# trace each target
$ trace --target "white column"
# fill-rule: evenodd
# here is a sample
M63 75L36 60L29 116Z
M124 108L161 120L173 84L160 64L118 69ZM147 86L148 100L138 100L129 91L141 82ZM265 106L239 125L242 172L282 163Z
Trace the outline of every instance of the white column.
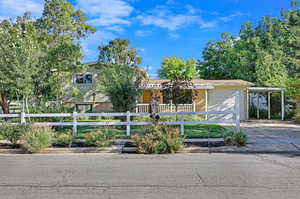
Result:
M284 89L282 89L281 92L281 120L284 120L285 116L285 108L284 103L285 105L284 94Z
M249 120L249 91L250 90L246 89L246 115L247 113L246 119Z
M235 95L235 117L236 131L240 131L240 91L237 91Z
M205 89L205 112L208 112L208 91L209 90ZM205 119L208 119L208 114L206 114L205 117Z
M257 93L257 119L261 118L260 117L260 110L259 112L260 106L259 93Z
M268 95L268 118L270 121L271 117L271 93L269 90Z
M184 136L184 123L183 125L184 119L184 115L182 114L180 114L180 123L181 121L180 127L180 131L182 136Z

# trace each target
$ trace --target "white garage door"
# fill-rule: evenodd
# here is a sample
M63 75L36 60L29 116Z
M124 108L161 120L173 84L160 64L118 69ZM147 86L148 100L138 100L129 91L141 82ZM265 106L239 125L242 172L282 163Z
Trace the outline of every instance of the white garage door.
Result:
M214 89L208 91L208 110L211 111L223 111L227 110L234 109L235 99L235 95L237 91L237 90ZM245 120L246 116L246 109L245 105L246 97L246 91L242 90L240 90L240 102L241 108L240 106L241 116L241 120ZM233 119L231 114L225 114L221 115L220 114L216 115L213 115L207 116L211 119Z

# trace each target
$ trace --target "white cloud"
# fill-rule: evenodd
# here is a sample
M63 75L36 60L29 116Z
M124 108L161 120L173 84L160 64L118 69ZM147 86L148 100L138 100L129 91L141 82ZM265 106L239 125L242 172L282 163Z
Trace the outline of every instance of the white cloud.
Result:
M233 20L235 17L243 16L247 15L246 14L239 12L235 12L237 13L234 13L230 15L224 17L220 17L219 20L224 22L228 22Z
M77 7L84 11L89 17L90 18L89 22L91 25L98 26L108 26L118 24L123 24L127 25L131 23L128 18L131 14L134 8L127 3L126 1L122 0L77 0Z
M141 23L143 25L151 25L167 29L171 31L173 31L185 26L193 24L199 25L200 28L210 28L214 27L216 23L212 21L205 21L202 17L198 15L194 15L190 13L192 11L188 11L188 13L177 14L173 14L171 10L164 7L158 7L158 8L151 10L151 14L146 14L138 16L137 18ZM192 12L196 12L195 10Z
M143 30L139 30L135 32L135 35L141 37L145 37L151 35L152 32L151 31Z
M117 25L113 26L105 27L106 30L108 30L118 33L123 33L125 31L124 28L123 28L119 26L115 26Z
M43 8L43 2L40 0L0 0L0 19L7 19L11 18L13 19L17 17L17 16L21 16L26 12L31 12L34 17L38 17L41 15Z

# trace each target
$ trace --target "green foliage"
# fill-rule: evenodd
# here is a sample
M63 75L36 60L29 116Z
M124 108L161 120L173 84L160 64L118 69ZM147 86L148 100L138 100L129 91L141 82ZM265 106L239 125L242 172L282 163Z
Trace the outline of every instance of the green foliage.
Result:
M282 10L282 17L278 18L267 16L262 18L257 27L253 27L250 22L246 22L242 27L238 38L223 32L221 41L209 42L203 53L203 62L200 62L198 69L202 78L209 79L243 79L255 83L259 86L286 87L290 78L295 78L300 71L300 59L299 55L300 43L300 14L298 1L293 1L292 6L290 10Z
M161 68L158 72L159 76L162 78L170 79L177 78L181 78L192 79L197 77L198 75L196 69L196 60L190 59L186 61L180 58L172 57L168 57L163 60Z
M0 27L0 104L4 113L9 113L9 102L15 99L28 96L33 93L33 75L37 73L36 68L38 61L38 50L39 48L36 36L37 31L31 20L27 14L23 17L19 17L15 22L10 22L5 20L1 22Z
M115 65L119 65L136 66L140 64L141 64L142 58L137 55L137 49L135 48L130 48L130 42L131 41L120 38L118 38L111 41L110 41L108 45L100 46L99 47L99 62L110 65L112 64Z
M53 139L53 132L51 128L47 127L31 127L23 136L22 138L24 141L23 147L29 152L32 153L36 153L42 151L42 150L47 148L52 145L51 144Z
M93 131L86 134L85 133L86 144L90 146L104 147L108 147L112 145L114 136L113 135L112 133L107 130L103 131Z
M224 137L225 142L227 145L244 146L246 145L247 141L247 135L241 131L237 132L233 131L229 132L228 131Z
M297 111L293 119L294 119L295 122L300 124L300 112L298 109Z
M56 133L54 136L54 138L52 144L56 146L67 146L71 147L71 145L73 141L73 137L71 133L69 132L65 133Z
M136 49L129 47L129 41L121 39L115 39L106 46L100 46L99 49L100 50L99 61L103 62L101 73L97 82L99 89L105 94L109 97L113 105L113 112L122 112L131 111L135 108L136 104L136 98L142 94L142 90L140 86L142 82L145 77L145 72L140 69L137 65L140 63L141 59L137 55Z
M140 153L153 154L158 154L173 153L177 152L183 148L184 146L184 142L183 144L184 139L180 136L178 128L174 128L166 126L151 126L149 130L149 133L142 137L138 135L132 136L132 137L136 144L138 148L138 152Z
M14 146L16 146L18 142L21 138L24 133L26 132L29 127L25 125L13 125L10 123L4 122L0 127L0 135L3 139L8 141Z

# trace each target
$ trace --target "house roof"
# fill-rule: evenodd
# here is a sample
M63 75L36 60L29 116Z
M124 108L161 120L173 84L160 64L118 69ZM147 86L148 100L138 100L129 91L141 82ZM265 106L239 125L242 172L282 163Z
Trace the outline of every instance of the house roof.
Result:
M220 86L245 86L247 87L254 86L254 84L250 82L242 80L211 80L197 79L193 79L192 82L193 84L198 85L203 85ZM151 79L146 83L149 84L157 84L155 85L161 84L170 80L166 79Z

